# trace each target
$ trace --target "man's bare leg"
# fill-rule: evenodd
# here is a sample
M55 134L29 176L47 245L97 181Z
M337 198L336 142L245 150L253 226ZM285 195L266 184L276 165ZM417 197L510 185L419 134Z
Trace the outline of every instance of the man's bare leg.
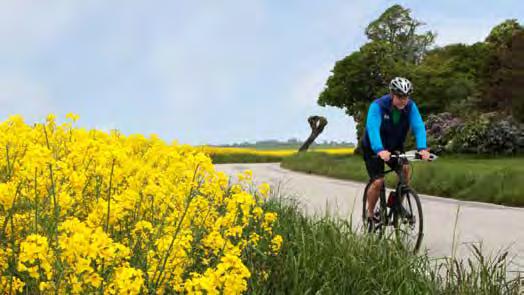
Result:
M368 212L368 216L373 216L373 212L380 195L380 191L384 183L384 178L382 177L374 180L372 184L369 187L367 192L368 208L367 207Z
M410 166L408 165L403 165L403 171L405 182L408 186L409 185L410 177Z

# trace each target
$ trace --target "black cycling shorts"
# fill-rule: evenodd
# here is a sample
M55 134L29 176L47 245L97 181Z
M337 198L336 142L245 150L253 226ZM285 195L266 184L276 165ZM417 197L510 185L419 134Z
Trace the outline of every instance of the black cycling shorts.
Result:
M384 171L385 165L383 160L375 154L367 152L364 152L364 159L368 175L369 175L370 179L384 178ZM386 163L390 168L394 170L398 170L399 166L398 162L394 158Z

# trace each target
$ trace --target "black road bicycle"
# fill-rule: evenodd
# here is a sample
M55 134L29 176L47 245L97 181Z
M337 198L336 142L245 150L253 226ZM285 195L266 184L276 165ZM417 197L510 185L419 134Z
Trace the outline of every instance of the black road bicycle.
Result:
M369 222L367 211L368 206L367 197L367 192L372 182L371 179L367 184L364 192L362 217L364 223L367 227L368 232L377 234L381 237L394 234L387 229L392 229L397 240L406 250L416 253L419 249L423 238L423 215L421 203L418 195L412 188L407 185L406 179L402 167L410 162L421 160L421 156L415 151L409 151L405 153L394 152L391 156L392 161L398 161L397 169L384 171L384 174L395 172L399 175L399 180L394 191L390 193L389 198L386 200L386 192L385 185L381 186L379 203L375 206L374 222ZM437 160L437 156L431 153L429 161Z

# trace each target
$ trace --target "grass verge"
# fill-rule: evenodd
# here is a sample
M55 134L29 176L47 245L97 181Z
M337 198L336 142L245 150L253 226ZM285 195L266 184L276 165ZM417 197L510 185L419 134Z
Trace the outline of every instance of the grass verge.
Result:
M436 161L431 163L423 162L412 163L413 171L411 185L417 192L458 199L493 203L514 206L524 207L524 157L490 158L482 158L470 156L455 155L450 157L441 157ZM322 153L301 153L284 159L281 165L285 168L293 170L322 175L343 179L348 179L366 182L368 177L362 157L357 155L351 156L330 155ZM387 178L387 183L394 186L396 176L391 174Z
M270 271L269 277L263 281L253 279L261 277L255 275L251 281L249 293L254 294L519 294L519 278L510 279L506 276L505 255L493 259L486 259L480 253L475 261L470 260L463 262L456 259L432 259L425 254L416 256L405 252L392 241L385 239L379 240L370 235L358 234L347 221L329 216L315 217L304 216L294 202L271 201L268 206L279 215L278 221L274 228L285 239L280 253L267 267Z
M293 155L297 153L297 149L261 149L239 148L204 147L206 146L198 148L202 151L210 156L215 164L230 163L252 163L275 162L280 162L285 158ZM338 155L348 155L353 154L354 148L318 148L312 150L329 154Z
M277 162L281 162L286 156L264 155L251 154L245 153L247 154L236 153L238 154L211 154L210 156L214 164L233 163L262 163Z

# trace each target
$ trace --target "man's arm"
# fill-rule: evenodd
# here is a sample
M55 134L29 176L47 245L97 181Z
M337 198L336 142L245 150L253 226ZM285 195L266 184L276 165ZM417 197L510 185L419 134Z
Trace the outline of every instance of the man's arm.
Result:
M409 114L410 125L412 132L416 139L417 150L427 150L426 134L426 130L421 116L415 102L412 101L412 105L410 115Z
M382 117L380 107L377 103L373 102L370 106L368 111L366 123L366 129L368 133L372 150L377 154L378 153L384 150L382 142L380 136L380 128Z

